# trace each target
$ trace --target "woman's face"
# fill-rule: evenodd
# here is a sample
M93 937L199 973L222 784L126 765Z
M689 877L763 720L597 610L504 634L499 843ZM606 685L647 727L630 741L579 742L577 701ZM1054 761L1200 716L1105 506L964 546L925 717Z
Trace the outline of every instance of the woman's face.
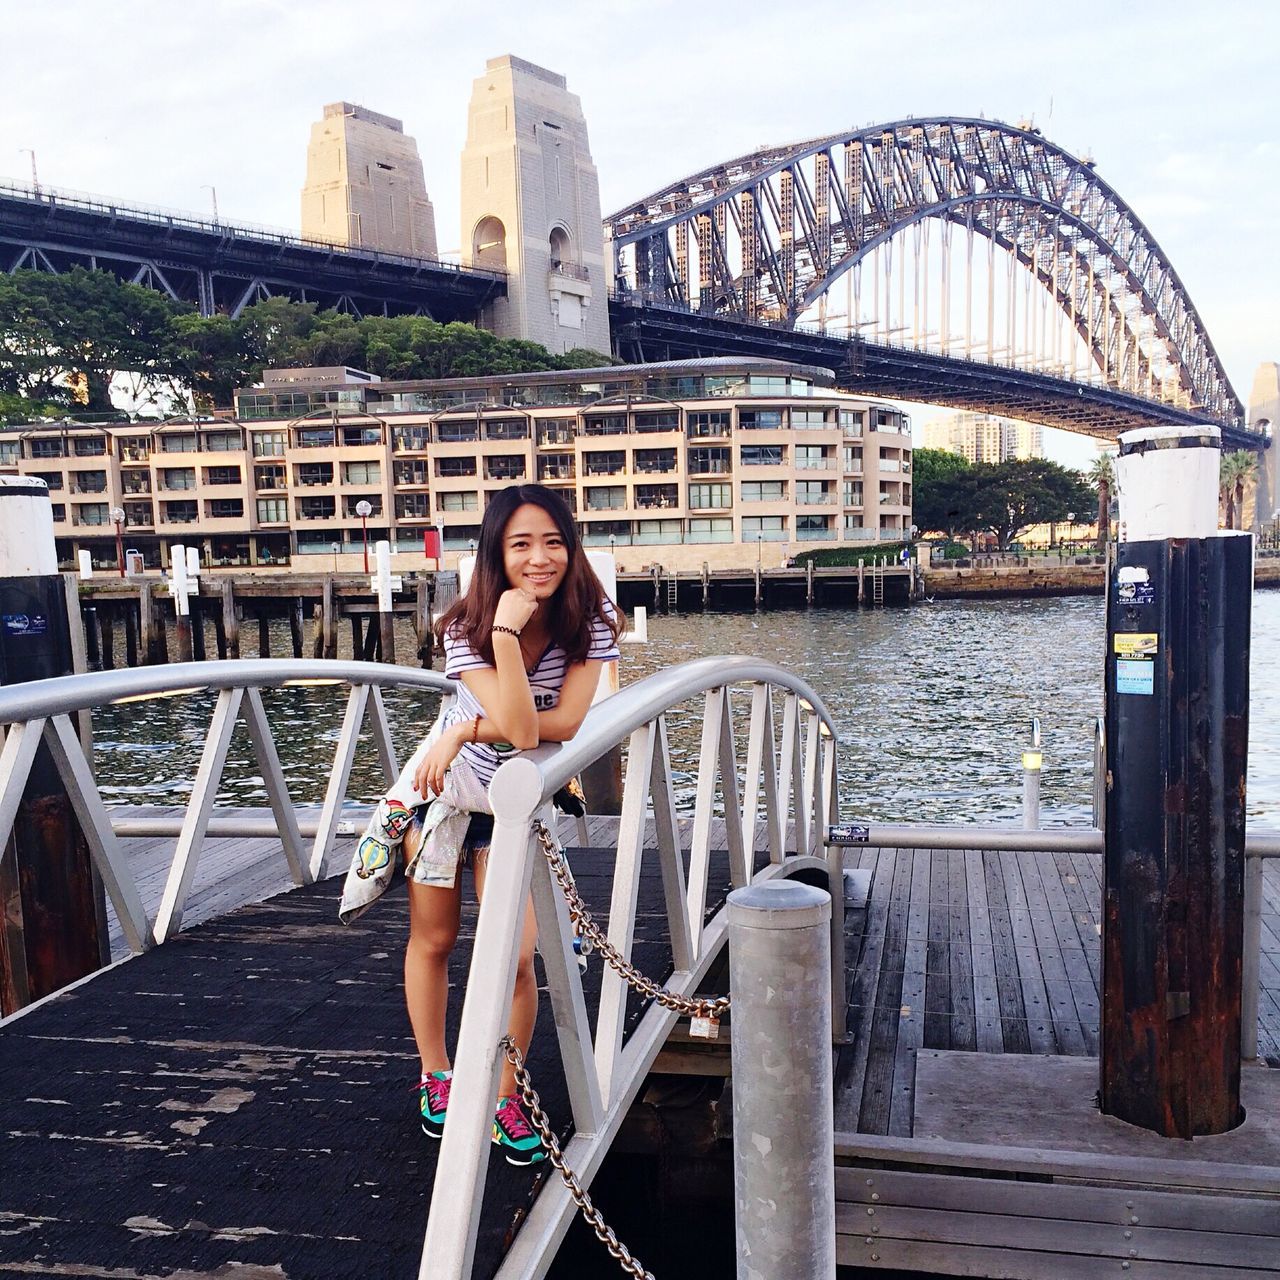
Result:
M503 532L504 569L509 586L528 591L541 601L550 599L563 581L568 569L569 550L554 520L548 512L538 505L527 503L516 509Z

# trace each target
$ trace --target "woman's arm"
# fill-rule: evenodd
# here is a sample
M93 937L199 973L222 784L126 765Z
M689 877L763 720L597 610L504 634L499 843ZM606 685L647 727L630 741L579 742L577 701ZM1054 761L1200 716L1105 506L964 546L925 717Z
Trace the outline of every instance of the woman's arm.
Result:
M537 610L537 603L532 594L516 587L502 593L496 610L493 625L504 629L492 631L491 640L495 662L494 668L479 668L461 673L462 681L483 707L486 719L492 721L501 734L495 741L507 742L521 750L538 745L538 715L525 667L518 636L510 632L520 632Z

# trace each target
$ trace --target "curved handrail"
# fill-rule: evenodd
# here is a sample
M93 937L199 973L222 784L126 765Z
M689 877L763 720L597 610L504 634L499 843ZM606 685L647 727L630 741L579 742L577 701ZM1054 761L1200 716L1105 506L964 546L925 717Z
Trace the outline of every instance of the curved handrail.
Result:
M185 691L272 687L290 682L323 681L352 684L413 686L443 693L454 693L456 683L438 672L372 662L319 659L242 659L184 663L49 678L0 688L0 725L79 712L124 698Z

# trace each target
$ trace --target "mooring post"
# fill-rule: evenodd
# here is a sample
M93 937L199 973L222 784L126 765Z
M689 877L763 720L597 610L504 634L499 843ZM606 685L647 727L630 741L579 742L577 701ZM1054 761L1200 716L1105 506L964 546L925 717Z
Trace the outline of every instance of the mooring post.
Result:
M1102 937L1101 1106L1104 1112L1171 1138L1220 1133L1239 1124L1245 812L1252 536L1217 531L1220 437L1214 426L1148 428L1121 434L1117 476L1121 507L1120 532L1107 589L1106 720L1107 793Z
M113 670L115 666L115 652L114 639L115 633L114 620L114 605L109 606L104 604L99 611L99 623L101 635L101 658L103 670Z
M233 579L227 579L222 584L222 626L226 655L231 658L240 658L239 621L236 608Z
M37 722L34 726L9 728L2 757L6 767L29 768L6 846L0 848L0 898L5 918L0 933L0 1012L6 1015L97 969L109 960L104 895L70 798ZM0 681L8 686L74 673L72 626L81 626L80 617L71 617L70 593L58 572L51 504L45 483L26 476L0 476Z
M709 591L710 583L708 562L704 561L701 567L701 582L702 604L703 613L707 611L709 603ZM759 586L757 577L757 607L759 603Z
M774 880L736 890L728 897L732 1017L733 1129L737 1275L740 1280L834 1280L836 1272L830 937L831 899L826 891L794 881Z
M100 647L100 637L98 611L97 607L91 605L85 607L82 611L84 632L87 649L87 663L89 671L100 671L102 667L102 659Z
M192 628L188 590L189 582L187 568L186 548L181 545L175 545L170 548L171 564L170 588L174 602L178 657L179 661L188 662L192 660Z
M304 605L301 597L295 597L289 602L288 611L288 619L293 656L297 659L302 659L304 652L305 629L304 624Z
M139 650L138 623L134 614L134 607L132 601L126 600L124 610L124 622L126 657L126 665L131 669L139 666Z
M424 669L431 669L433 654L433 627L430 598L430 582L425 574L420 574L416 584L414 620L418 659Z
M316 655L328 659L335 659L337 652L337 622L335 598L335 584L333 575L325 574L322 587L321 624L321 644L322 652Z
M806 604L811 607L814 602L814 560L811 558L806 561Z
M139 587L139 618L140 642L142 653L142 661L148 665L157 661L155 654L156 641L154 632L155 628L154 608L150 583L143 581Z
M857 565L857 604L861 607L865 601L865 589L864 582L865 564L864 560L859 559Z
M394 590L400 588L401 580L398 575L393 575L391 565L391 550L389 541L381 540L376 543L375 554L376 571L374 584L378 600L378 616L380 659L385 662L394 664L396 660L394 632Z

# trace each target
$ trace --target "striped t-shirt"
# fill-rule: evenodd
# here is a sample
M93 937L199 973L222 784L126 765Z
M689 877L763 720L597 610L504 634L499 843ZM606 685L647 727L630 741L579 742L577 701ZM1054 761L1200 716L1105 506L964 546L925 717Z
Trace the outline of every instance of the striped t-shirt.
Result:
M465 671L486 669L491 666L461 637L449 631L445 636L445 675L458 681L456 700L445 719L446 727L486 715L477 697L459 678ZM536 708L539 712L557 707L567 670L566 654L563 648L553 643L543 653L528 677ZM482 784L487 787L500 764L519 752L506 744L463 743L460 755L471 767ZM607 623L598 616L593 620L587 661L617 661L620 656L617 643ZM613 607L606 601L605 608L612 617Z

